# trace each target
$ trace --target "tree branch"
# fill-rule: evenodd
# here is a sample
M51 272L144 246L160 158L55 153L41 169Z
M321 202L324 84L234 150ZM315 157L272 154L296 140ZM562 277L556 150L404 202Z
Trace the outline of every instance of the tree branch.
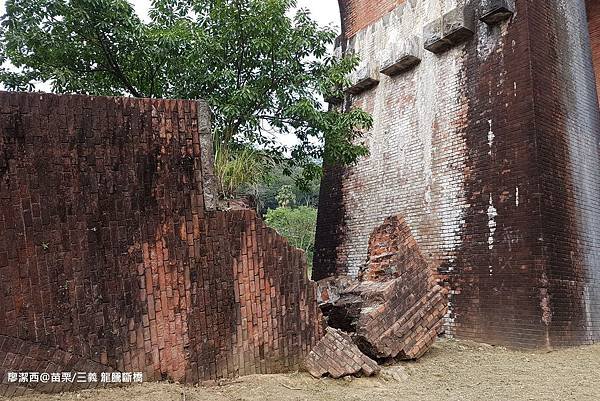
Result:
M98 31L97 32L99 43L104 54L115 75L121 82L130 93L135 97L144 97L129 81L121 69L109 47L105 42L106 38L102 32Z

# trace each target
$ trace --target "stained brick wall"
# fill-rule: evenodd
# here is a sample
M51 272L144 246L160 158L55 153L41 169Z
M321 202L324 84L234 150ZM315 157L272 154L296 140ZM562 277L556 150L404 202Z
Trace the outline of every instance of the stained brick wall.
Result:
M542 308L544 321L548 327L547 334L552 342L561 343L587 342L600 339L600 220L600 120L597 96L584 1L555 0L547 2L536 2L530 6L532 64L536 118L537 161L541 188L542 260L547 271L541 277L541 288L548 287L548 309Z
M203 102L9 93L0 93L0 377L0 395L26 391L25 387L8 386L6 374L9 370L54 371L90 369L143 372L146 380L165 378L190 382L230 377L241 374L277 372L297 368L300 360L321 335L320 316L316 306L314 284L307 279L303 253L291 247L250 211L227 212L212 210L210 151L208 110ZM53 387L39 385L39 389L53 391Z
M308 280L305 256L300 250L290 247L284 239L258 219L253 211L234 211L230 212L210 212L205 217L199 241L200 253L195 269L191 271L191 288L192 310L189 317L190 325L189 335L194 357L189 374L193 381L248 374L285 372L298 369L303 359L322 335L321 314L316 303L316 285Z
M392 10L398 5L405 2L407 0L382 0L378 1L366 0L338 0L339 6L341 11L342 23L342 27L347 37L351 37L357 32L377 20L386 13Z
M600 2L593 0L586 0L587 11L592 53L596 76L596 83L597 87L600 87Z
M478 21L473 38L439 55L424 51L420 65L393 78L381 74L379 85L350 99L352 103L374 114L375 126L366 138L371 154L351 169L325 169L318 223L314 275L319 278L339 273L355 274L366 260L369 233L391 215L403 215L424 255L432 261L439 278L450 287L450 311L446 320L446 332L460 337L516 346L551 346L592 342L600 338L600 295L598 285L600 246L597 226L600 221L599 118L584 1L516 1L516 14L508 21L490 26ZM364 65L379 65L393 43L413 35L422 39L424 26L464 1L408 1L364 27L351 19L343 18L346 33L357 32L348 38L347 47L359 55ZM341 11L349 14L354 2L346 1ZM370 1L373 9L386 2ZM470 2L480 14L479 2Z

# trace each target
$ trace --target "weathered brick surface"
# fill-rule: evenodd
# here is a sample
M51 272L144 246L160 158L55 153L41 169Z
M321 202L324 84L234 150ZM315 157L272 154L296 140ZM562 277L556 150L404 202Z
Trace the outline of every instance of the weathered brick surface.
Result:
M595 69L596 83L596 87L600 87L600 2L593 0L586 0L587 14L587 21L589 25L589 30L593 62Z
M344 239L344 232L346 228L346 219L343 185L344 168L339 166L325 165L319 193L319 204L322 211L317 214L317 229L315 235L315 244L314 267L312 273L312 279L316 281L348 271L347 264L347 255L342 250Z
M403 217L399 215L395 215L386 218L382 224L374 230L369 239L367 260L365 265L359 273L358 277L363 280L370 281L387 281L391 279L401 277L405 280L412 280L423 274L423 281L428 284L430 269L417 244L412 235L410 228Z
M369 233L387 216L403 214L423 255L432 260L438 279L449 287L451 302L445 328L447 333L476 340L519 346L551 346L587 343L600 339L600 238L596 230L600 221L600 120L584 0L517 1L513 18L490 25L478 21L472 38L440 55L424 52L421 64L395 77L383 76L377 86L349 99L374 115L375 125L366 139L371 155L348 169L326 169L322 191L316 246L314 276L320 279L342 273L357 275L367 255ZM374 0L361 2L342 1L348 49L355 51L364 63L379 64L395 41L422 33L423 27L463 2L405 1L390 13L377 9L384 2ZM592 46L597 45L595 2L588 3ZM382 12L359 23L352 7L365 7ZM471 1L479 18L483 8Z
M366 0L338 0L341 13L342 23L342 29L347 37L351 37L357 32L377 20L383 15L401 4L406 0L382 0L378 1ZM409 1L414 2L414 0Z
M257 218L254 211L242 210L226 212L210 212L205 216L197 245L200 249L200 256L190 273L192 277L191 294L192 309L189 319L189 333L192 352L199 356L190 364L188 373L192 381L248 374L285 372L299 368L303 359L322 336L322 318L316 302L316 284L308 280L305 256L300 250L290 247L283 238Z
M68 372L75 376L78 372L104 372L111 373L115 371L113 367L101 364L88 358L70 353L54 347L48 347L41 344L3 335L0 335L0 359L2 363L0 367L0 373L4 379L8 372L37 372L41 373ZM18 386L10 384L5 381L0 383L0 395L9 397L21 395L35 391L40 392L59 392L85 388L92 388L105 386L98 376L98 382L90 382L85 384L66 382L57 382L43 383L38 380Z
M209 136L206 106L203 102L11 93L0 93L0 336L7 339L3 351L27 360L29 348L14 345L23 342L49 351L39 355L36 363L61 371L71 369L71 365L59 363L51 356L60 352L119 371L142 371L147 381L165 378L194 382L257 372L266 373L294 369L322 335L314 284L307 279L303 253L291 247L250 211L225 212L208 210L214 193L203 186L212 180L207 153L201 148ZM0 379L6 384L6 373L17 365L0 355Z
M363 344L368 344L368 354L378 358L416 359L422 356L434 343L438 335L442 333L444 315L447 311L447 292L441 287L436 285L420 299L415 299L414 294L407 292L407 287L399 288L392 286L395 290L395 296L391 296L382 304L369 306L375 310L363 312L357 325L357 333L358 341ZM409 303L404 297L408 297ZM399 278L393 281L398 282Z
M535 130L537 146L537 159L540 188L541 230L541 260L545 268L539 280L542 320L545 326L546 341L559 345L600 340L600 238L598 231L600 220L600 119L587 25L585 1L555 1L537 2L530 7L532 63L534 89L533 93L536 110Z
M371 376L380 372L380 368L377 363L362 353L358 347L353 343L351 337L346 333L340 330L329 327L326 330L326 334L316 345L309 354L304 362L304 366L309 373L315 377L320 377L327 376L335 378L339 378L350 375L358 375Z
M352 103L374 114L374 129L365 137L371 156L348 170L327 168L324 179L318 221L315 279L323 278L322 270L330 275L348 272L354 276L366 259L368 240L371 233L386 217L400 213L405 217L425 255L439 265L441 257L452 251L456 241L460 214L466 203L463 197L461 184L464 168L459 159L467 147L455 128L464 112L457 102L460 66L455 60L463 53L456 46L440 57L424 50L422 62L412 69L394 77L382 76L378 86L352 99ZM348 48L356 50L363 64L377 63L387 55L395 39L406 35L422 37L422 29L424 25L440 17L450 9L428 2L419 2L414 8L407 2L349 39Z
M378 360L397 359L418 359L429 349L443 329L443 318L447 311L447 291L440 286L426 286L416 280L408 281L404 278L397 278L386 282L361 281L339 288L340 297L336 300L321 306L330 326L353 333L354 340L367 355Z

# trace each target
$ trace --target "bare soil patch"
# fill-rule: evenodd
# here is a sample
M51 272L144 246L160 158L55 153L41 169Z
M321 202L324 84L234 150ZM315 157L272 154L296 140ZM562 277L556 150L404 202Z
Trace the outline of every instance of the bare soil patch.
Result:
M289 401L314 400L318 401L409 400L484 400L488 401L527 400L600 400L600 345L556 350L551 352L541 351L517 351L468 342L452 340L441 340L423 358L415 362L405 362L383 368L379 377L334 380L330 379L315 379L305 373L246 376L219 386L205 387L193 387L170 383L147 383L132 386L52 395L35 394L11 399L15 401L63 400L68 401L82 400L97 401L130 400L137 401L242 401L268 400Z

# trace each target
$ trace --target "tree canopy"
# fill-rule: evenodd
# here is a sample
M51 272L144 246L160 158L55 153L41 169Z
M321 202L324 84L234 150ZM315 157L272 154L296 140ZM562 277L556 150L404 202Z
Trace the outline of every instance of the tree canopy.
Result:
M252 146L268 154L273 159L302 167L307 180L319 173L319 160L326 163L351 164L368 151L358 143L363 131L371 127L371 116L360 109L342 110L326 107L321 99L325 97L341 97L349 73L357 66L355 57L335 58L329 51L336 35L333 27L320 27L305 9L296 9L296 0L153 0L148 20L141 20L127 0L7 0L0 27L0 62L9 61L17 70L3 68L0 72L0 80L8 90L31 90L35 82L49 82L55 92L144 97L206 99L213 108L215 137L221 146ZM288 147L280 142L274 132L295 134L299 143Z

